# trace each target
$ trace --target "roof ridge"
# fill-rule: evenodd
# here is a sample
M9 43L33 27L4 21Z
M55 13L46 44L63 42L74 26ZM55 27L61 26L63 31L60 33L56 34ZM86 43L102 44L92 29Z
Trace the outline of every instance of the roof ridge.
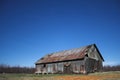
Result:
M95 45L95 44L96 43L85 46L82 46L78 48L74 48L63 50L58 51L47 54L49 55L56 54L62 52L68 51L72 50L79 49L90 46Z

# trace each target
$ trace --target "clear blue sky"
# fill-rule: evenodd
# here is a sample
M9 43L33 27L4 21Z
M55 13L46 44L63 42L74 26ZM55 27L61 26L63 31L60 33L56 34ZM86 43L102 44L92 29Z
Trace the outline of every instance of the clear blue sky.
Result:
M104 64L107 65L115 65L120 64L120 0L0 0L0 64L6 64L14 66L14 65L27 66L34 66L34 64L38 59L47 54L53 52L70 49L73 48L79 48L79 47L95 43L98 47L105 60Z

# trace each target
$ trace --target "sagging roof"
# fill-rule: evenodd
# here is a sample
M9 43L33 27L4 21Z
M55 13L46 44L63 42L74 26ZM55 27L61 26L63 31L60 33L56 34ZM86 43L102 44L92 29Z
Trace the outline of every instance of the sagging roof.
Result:
M79 59L83 59L87 53L87 52L91 47L93 45L95 46L102 60L104 61L104 60L98 49L95 44L93 44L91 45L89 45L84 47L72 49L63 51L57 52L50 54L47 55L43 57L36 62L36 64L49 63L58 62L63 61L74 60Z

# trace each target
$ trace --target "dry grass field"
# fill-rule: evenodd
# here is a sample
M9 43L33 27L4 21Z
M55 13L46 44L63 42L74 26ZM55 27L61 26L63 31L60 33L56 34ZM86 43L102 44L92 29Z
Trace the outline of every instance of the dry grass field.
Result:
M111 71L113 72L106 72L92 73L87 75L73 74L64 74L66 75L60 74L54 74L42 75L28 74L0 74L0 80L120 80L120 71L113 71L115 72Z

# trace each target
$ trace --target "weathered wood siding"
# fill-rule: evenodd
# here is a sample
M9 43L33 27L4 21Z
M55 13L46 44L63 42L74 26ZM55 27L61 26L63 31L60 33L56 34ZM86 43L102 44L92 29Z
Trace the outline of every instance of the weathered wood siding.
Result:
M81 60L72 61L62 62L54 63L42 64L36 65L36 68L39 73L88 73L92 72L99 71L102 69L102 61L90 58L87 56L83 59Z
M85 73L85 60L77 60L75 61L71 61L56 63L42 64L36 65L36 68L39 73Z
M47 65L46 69L47 67L47 72L50 73L63 73L63 63L62 62L60 63L55 63L45 64Z
M87 55L88 53L88 57L93 59L102 61L102 60L97 50L93 44L90 49L89 48Z
M102 62L99 60L92 59L87 57L85 63L85 69L87 73L98 71L101 71L102 67Z
M84 68L85 64L84 60L81 60L77 61L72 61L71 67L72 65L72 72L75 73L82 73L86 70Z

